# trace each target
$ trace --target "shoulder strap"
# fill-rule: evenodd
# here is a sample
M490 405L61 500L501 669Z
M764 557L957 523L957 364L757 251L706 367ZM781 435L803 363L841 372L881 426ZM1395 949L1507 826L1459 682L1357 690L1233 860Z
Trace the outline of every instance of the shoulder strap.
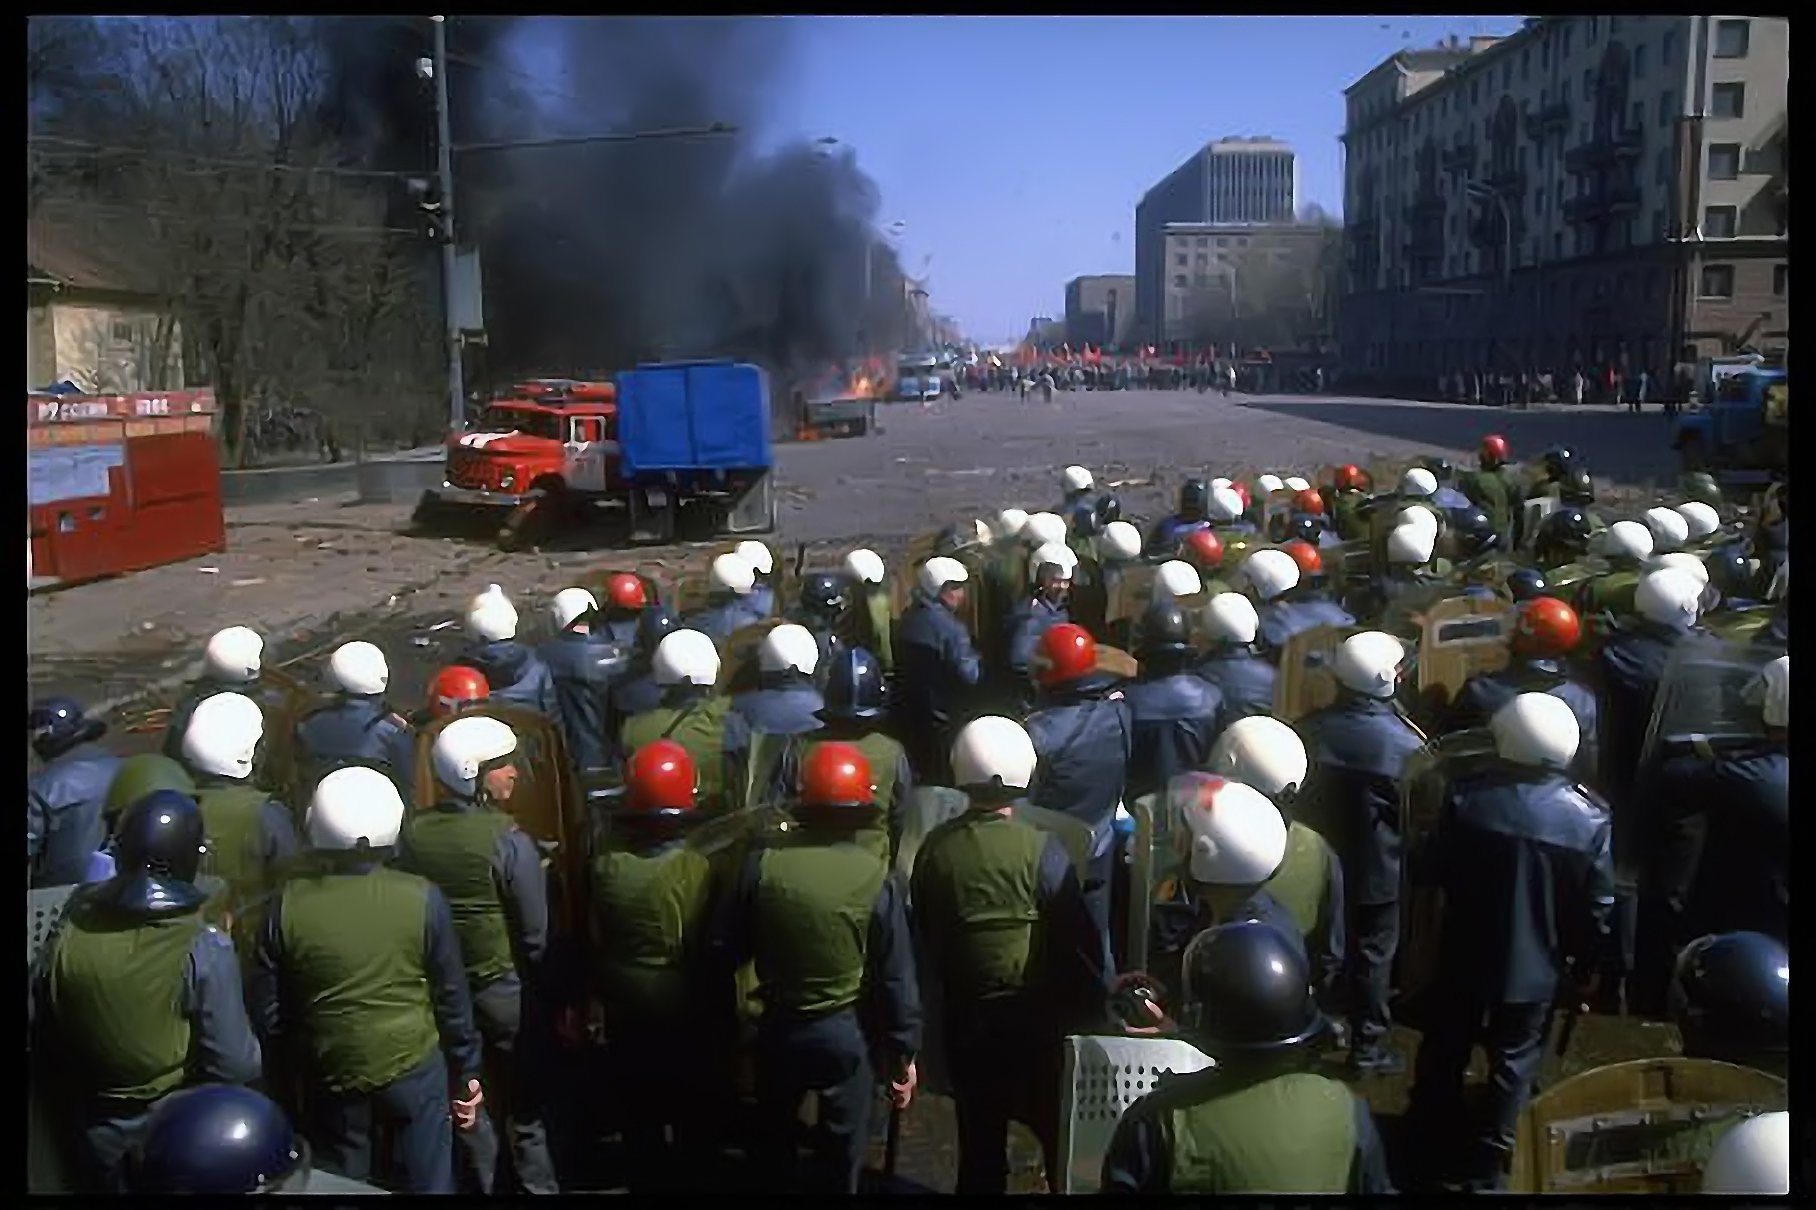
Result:
M675 717L663 731L660 738L667 739L686 721L696 713L706 700L702 697L689 702L678 711Z

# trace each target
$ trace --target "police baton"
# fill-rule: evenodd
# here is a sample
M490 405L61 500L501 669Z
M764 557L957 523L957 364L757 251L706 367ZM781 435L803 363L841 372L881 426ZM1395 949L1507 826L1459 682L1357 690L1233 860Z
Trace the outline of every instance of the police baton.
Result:
M890 1112L886 1132L883 1170L886 1177L893 1180L897 1170L903 1110L890 1098Z

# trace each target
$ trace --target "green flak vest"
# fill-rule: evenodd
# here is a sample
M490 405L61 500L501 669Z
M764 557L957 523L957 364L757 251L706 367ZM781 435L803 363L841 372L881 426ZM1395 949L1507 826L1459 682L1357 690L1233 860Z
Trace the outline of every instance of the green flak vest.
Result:
M1356 1143L1354 1097L1342 1083L1312 1073L1289 1073L1214 1094L1207 1100L1168 1111L1163 1127L1171 1160L1169 1191L1175 1194L1267 1193L1279 1195L1344 1193L1348 1191Z
M1598 615L1605 611L1622 618L1635 612L1635 600L1640 574L1637 570L1619 569L1591 578L1579 587L1579 612L1586 616Z
M634 716L625 722L621 736L624 749L628 754L656 740L666 738L680 744L693 760L699 781L698 800L702 809L709 812L721 811L730 806L725 776L723 740L725 719L731 708L730 699L715 694L678 707L664 705Z
M1325 920L1328 909L1329 883L1326 860L1327 844L1318 832L1295 820L1289 827L1286 852L1279 869L1262 888L1286 909L1303 936L1310 937Z
M1039 866L1049 833L1007 817L975 810L941 824L928 837L915 859L914 888L916 915L940 968L941 981L952 1004L1012 995L1038 981L1040 915L1037 897Z
M903 749L899 743L881 732L872 732L860 738L839 740L857 748L866 758L874 779L874 791L878 814L875 825L858 830L853 838L859 845L887 863L893 860L893 843L890 824L890 810L896 789L896 772ZM803 762L818 744L814 742L803 754Z
M86 1090L104 1098L149 1103L184 1084L193 1028L181 1000L187 956L206 924L199 912L148 920L124 920L91 902L79 902L62 922L48 974L48 989L61 1045L77 1066L69 1075L82 1080Z
M507 918L494 875L492 859L501 836L514 826L511 816L490 808L463 810L439 807L413 815L406 824L401 848L406 857L400 866L435 883L447 900L471 988L481 989L514 972L515 962Z
M1501 470L1474 469L1459 475L1459 490L1487 514L1496 532L1505 535L1511 534L1517 488Z
M820 1016L851 1007L861 994L866 964L869 926L886 874L886 867L875 855L854 844L788 838L759 855L754 913L755 963L763 1003L771 1009L804 1016Z
M211 908L236 912L242 907L257 900L269 886L262 850L262 806L271 796L264 790L248 783L204 785L196 797L202 816L208 852L201 872L222 879L226 889L211 903Z
M697 947L705 925L711 891L711 869L708 857L685 844L677 844L659 853L646 856L624 849L608 849L592 858L589 894L595 955L595 977L608 1020L634 1022L675 1021L690 1010L689 956Z
M292 879L280 894L284 994L296 1000L287 1015L299 1021L308 1050L310 1080L333 1092L365 1094L391 1084L428 1059L441 1043L426 970L425 946L429 881L418 876L381 867L366 873L314 873Z
M871 652L879 661L886 672L893 671L892 628L891 602L887 592L878 587L864 591L862 605L868 625L867 639L877 648Z
M1366 498L1362 492L1352 492L1336 493L1333 508L1333 521L1339 537L1345 541L1356 541L1367 537L1370 530L1360 510Z
M1603 569L1597 565L1583 561L1576 561L1551 569L1541 569L1549 588L1550 595L1559 595L1575 588L1601 573Z
M1771 622L1774 610L1767 608L1754 608L1742 610L1719 610L1706 616L1702 622L1710 631L1725 641L1737 643L1751 643L1762 630Z

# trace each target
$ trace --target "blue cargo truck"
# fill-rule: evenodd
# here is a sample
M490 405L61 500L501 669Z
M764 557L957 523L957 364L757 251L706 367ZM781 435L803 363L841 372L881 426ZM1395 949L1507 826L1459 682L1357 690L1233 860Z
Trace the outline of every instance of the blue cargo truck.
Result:
M666 542L674 540L683 507L711 509L714 532L732 534L768 532L775 524L769 380L759 366L729 361L691 361L647 364L619 374L615 380L621 482L627 497L633 542Z

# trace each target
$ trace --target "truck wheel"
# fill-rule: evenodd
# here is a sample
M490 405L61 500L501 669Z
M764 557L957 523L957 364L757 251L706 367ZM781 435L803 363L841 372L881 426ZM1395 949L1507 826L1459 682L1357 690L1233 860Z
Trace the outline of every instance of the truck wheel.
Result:
M1709 462L1706 444L1700 435L1692 435L1685 438L1679 445L1681 468L1685 474L1707 470Z

